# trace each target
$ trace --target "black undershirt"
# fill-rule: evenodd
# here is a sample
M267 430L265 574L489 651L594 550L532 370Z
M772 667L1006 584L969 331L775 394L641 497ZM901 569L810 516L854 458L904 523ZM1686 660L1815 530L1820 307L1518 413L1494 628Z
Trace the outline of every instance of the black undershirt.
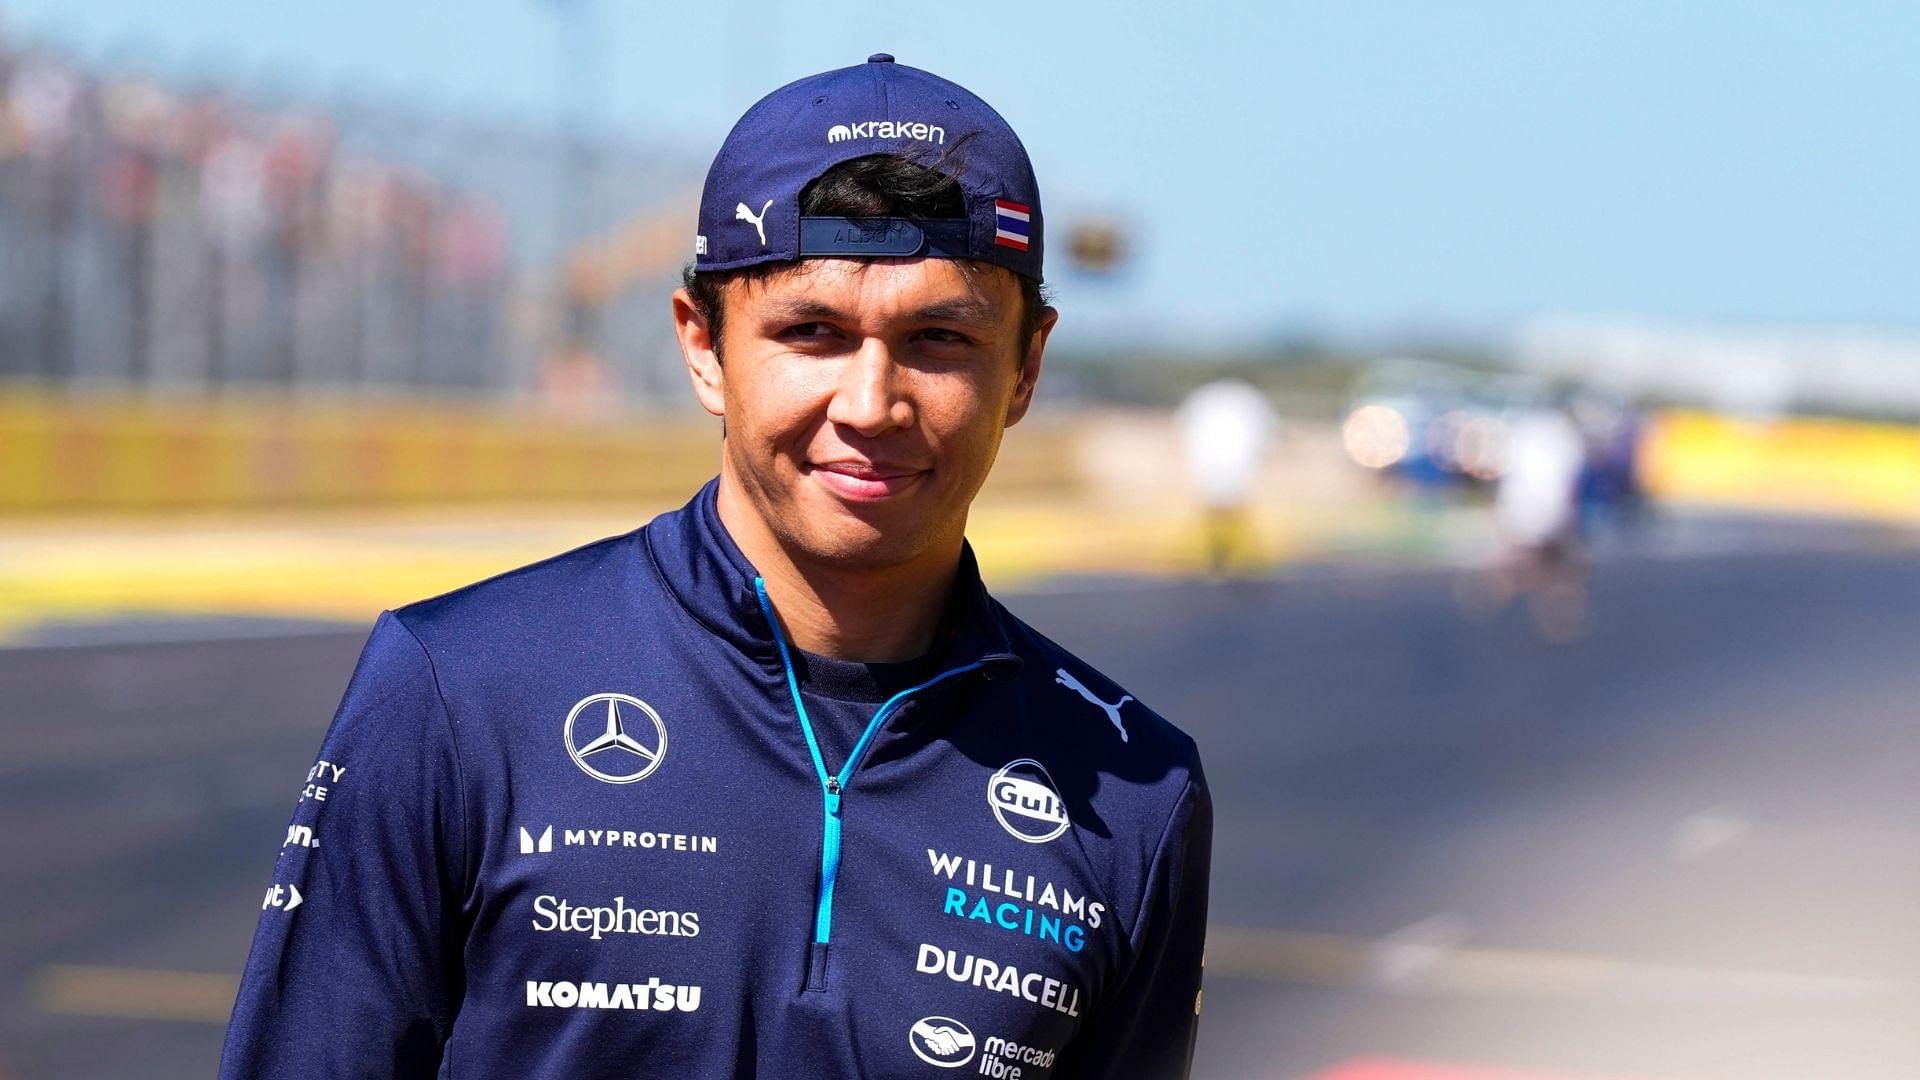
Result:
M849 753L882 704L897 693L926 681L939 674L942 651L937 648L915 659L894 663L863 663L822 656L794 648L791 653L803 700L829 774L839 776Z

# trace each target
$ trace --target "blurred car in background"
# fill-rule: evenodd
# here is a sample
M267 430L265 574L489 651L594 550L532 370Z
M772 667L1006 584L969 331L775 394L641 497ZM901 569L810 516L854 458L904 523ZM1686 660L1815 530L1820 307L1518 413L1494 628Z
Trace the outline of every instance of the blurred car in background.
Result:
M1503 471L1513 418L1549 397L1544 381L1529 375L1476 369L1426 359L1388 358L1367 369L1356 382L1352 404L1342 425L1342 445L1354 463L1420 489L1479 489L1497 480Z

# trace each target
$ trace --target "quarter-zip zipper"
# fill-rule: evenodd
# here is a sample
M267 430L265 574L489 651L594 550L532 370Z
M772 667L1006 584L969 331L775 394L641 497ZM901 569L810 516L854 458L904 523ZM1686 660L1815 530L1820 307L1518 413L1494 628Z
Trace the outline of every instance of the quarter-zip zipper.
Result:
M949 678L984 667L982 660L947 670L922 683L896 693L878 708L836 775L828 771L803 701L785 635L767 594L763 577L755 576L754 583L758 602L770 625L780 653L793 703L823 794L823 832L820 881L816 902L813 944L817 953L830 943L833 896L841 860L841 806L849 781L883 723L913 695ZM824 977L823 958L809 964L809 987Z

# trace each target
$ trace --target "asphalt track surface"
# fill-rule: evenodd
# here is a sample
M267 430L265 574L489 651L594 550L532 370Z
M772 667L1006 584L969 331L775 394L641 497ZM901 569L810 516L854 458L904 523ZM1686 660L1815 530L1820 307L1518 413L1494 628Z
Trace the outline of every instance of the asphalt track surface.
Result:
M1596 571L1588 637L1568 646L1540 640L1519 610L1469 619L1456 604L1452 571L1305 570L1262 582L1084 582L1008 599L1014 610L1104 668L1200 739L1219 811L1200 1077L1440 1076L1412 1063L1505 1068L1504 1077L1893 1078L1920 1074L1920 553L1841 549L1610 560ZM290 810L366 631L309 626L256 636L238 626L110 628L93 643L0 651L0 1078L206 1077L214 1069L224 1016Z

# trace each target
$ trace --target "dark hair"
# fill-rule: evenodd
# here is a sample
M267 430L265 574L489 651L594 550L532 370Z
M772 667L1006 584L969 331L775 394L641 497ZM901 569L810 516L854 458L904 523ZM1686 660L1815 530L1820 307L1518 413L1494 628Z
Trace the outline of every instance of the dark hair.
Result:
M955 177L960 170L955 166L969 138L964 136L932 162L910 152L869 155L842 162L806 185L799 198L803 216L832 216L862 219L897 217L925 219L966 218L964 195ZM682 279L695 309L706 323L717 355L723 333L725 292L734 281L757 281L794 268L794 262L770 262L727 271L697 273L694 263L684 269ZM1023 360L1050 297L1040 281L1015 272L1022 303L1018 354Z

